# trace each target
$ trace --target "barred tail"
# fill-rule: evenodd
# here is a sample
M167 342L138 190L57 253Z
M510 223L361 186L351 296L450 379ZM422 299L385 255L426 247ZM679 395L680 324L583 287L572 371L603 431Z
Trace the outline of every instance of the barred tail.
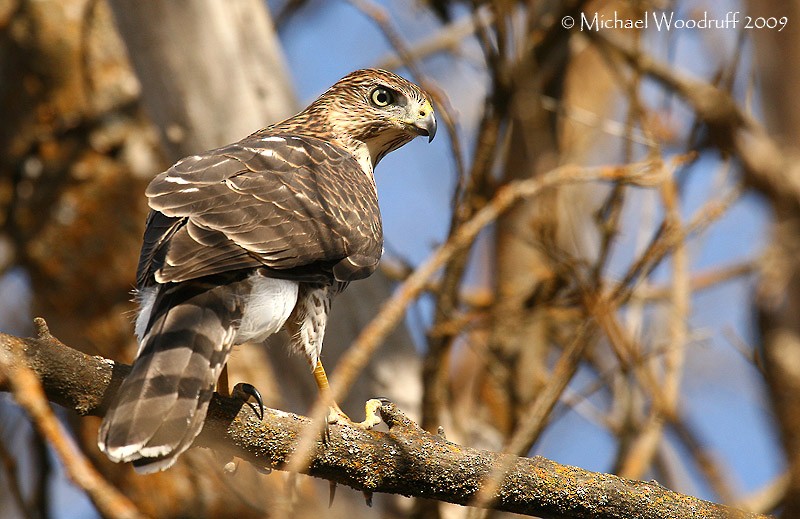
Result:
M121 385L115 401L105 416L98 433L98 446L113 462L133 462L137 472L147 473L166 469L174 464L178 456L188 448L201 430L216 381L229 356L241 313L237 295L231 287L199 282L185 282L160 287L151 310L142 309L150 314L149 323L140 341L140 351L131 372Z

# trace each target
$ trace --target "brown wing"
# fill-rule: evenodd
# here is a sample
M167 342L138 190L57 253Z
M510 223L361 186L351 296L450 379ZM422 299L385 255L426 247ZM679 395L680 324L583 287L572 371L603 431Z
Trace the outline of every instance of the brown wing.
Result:
M265 136L249 137L235 144L183 159L153 180L146 191L152 211L148 218L137 276L137 285L141 287L153 282L174 282L246 268L266 267L273 276L306 281L349 281L366 277L374 271L382 253L382 229L375 188L371 177L350 154L331 144L312 137L281 135Z

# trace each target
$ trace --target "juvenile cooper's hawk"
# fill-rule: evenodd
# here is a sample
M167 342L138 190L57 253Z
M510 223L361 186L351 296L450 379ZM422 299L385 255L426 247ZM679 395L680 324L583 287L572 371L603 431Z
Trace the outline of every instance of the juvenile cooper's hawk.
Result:
M321 391L328 389L320 357L326 321L332 298L351 281L367 277L375 270L382 253L382 229L373 170L382 157L422 134L432 140L437 128L430 97L417 86L388 71L370 69L353 72L336 83L301 113L253 134L236 143L183 159L153 180L146 191L150 207L137 273L137 297L140 307L135 329L140 342L137 358L100 427L98 445L113 462L133 462L138 472L152 472L170 467L201 431L214 386L235 344L262 340L283 328L289 332L291 345L307 357Z

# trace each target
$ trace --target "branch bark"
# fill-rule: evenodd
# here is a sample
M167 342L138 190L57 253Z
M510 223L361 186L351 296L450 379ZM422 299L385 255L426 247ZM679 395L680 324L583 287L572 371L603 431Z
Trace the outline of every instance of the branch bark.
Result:
M493 496L492 505L495 509L548 518L647 519L674 517L733 518L754 518L763 517L673 492L654 482L635 481L561 465L541 457L523 458L460 446L423 430L403 415L394 404L385 404L380 410L389 432L363 430L344 424L331 425L327 441L318 440L305 473L363 490L423 497L464 505L470 504L495 467L508 466L505 479ZM86 355L63 344L47 332L43 320L36 320L41 334L36 338L22 338L0 333L0 349L10 353L15 362L23 362L37 373L50 400L84 415L102 416L130 367L101 357ZM214 395L203 431L195 445L211 448L223 455L237 456L261 468L284 468L292 456L305 429L314 426L309 418L267 408L263 421L257 420L254 410L239 401ZM8 390L7 381L0 381L0 390Z

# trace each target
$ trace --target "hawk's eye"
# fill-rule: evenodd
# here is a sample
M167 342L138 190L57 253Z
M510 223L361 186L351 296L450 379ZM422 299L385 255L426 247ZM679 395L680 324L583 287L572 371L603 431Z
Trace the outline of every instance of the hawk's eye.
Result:
M386 88L378 87L372 91L371 96L371 100L374 105L380 107L385 107L394 102L394 97L392 92Z

